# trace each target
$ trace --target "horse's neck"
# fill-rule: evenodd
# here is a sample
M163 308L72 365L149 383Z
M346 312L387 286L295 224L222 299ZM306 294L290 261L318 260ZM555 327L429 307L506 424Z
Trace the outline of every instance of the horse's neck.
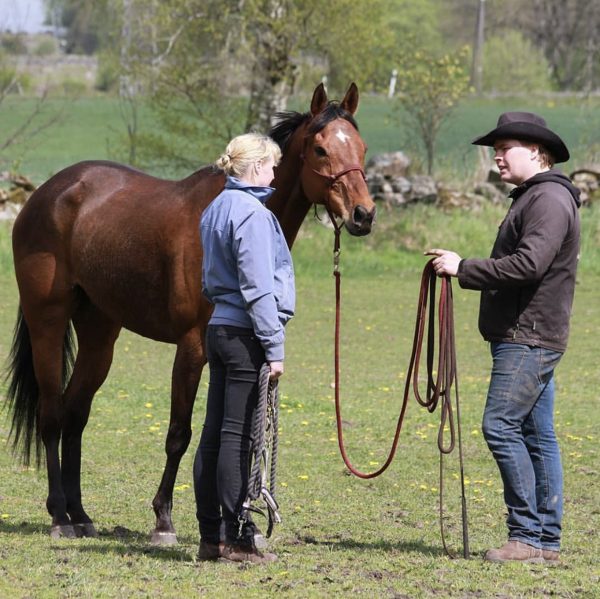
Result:
M302 135L297 133L290 142L288 150L283 157L273 184L275 191L267 203L268 208L274 213L280 224L290 250L303 221L311 206L299 184L302 165L301 155L302 143Z

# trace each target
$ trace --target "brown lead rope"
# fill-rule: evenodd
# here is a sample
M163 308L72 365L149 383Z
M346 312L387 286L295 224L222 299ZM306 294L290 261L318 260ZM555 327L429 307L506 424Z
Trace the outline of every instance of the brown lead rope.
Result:
M344 446L340 398L340 331L341 309L341 274L339 270L340 240L341 228L329 212L335 230L334 253L334 268L336 305L335 318L335 407L339 449L343 460L349 471L359 478L368 479L377 477L389 467L395 455L412 385L413 392L418 403L433 413L441 401L441 415L438 433L438 446L440 453L440 493L439 508L442 543L446 554L453 558L446 545L443 520L443 456L454 450L457 432L459 452L462 510L463 555L466 560L469 556L468 530L460 420L458 385L454 331L452 288L449 277L442 277L438 310L438 345L437 378L434 378L435 334L435 293L437 277L433 269L432 260L427 263L422 273L412 351L405 386L402 404L391 449L385 462L378 470L368 473L360 471L351 462ZM429 297L429 317L427 337L427 385L424 399L419 389L419 369ZM456 434L452 407L451 389L453 385L455 389L456 421ZM450 434L448 445L444 443L444 432L447 424Z

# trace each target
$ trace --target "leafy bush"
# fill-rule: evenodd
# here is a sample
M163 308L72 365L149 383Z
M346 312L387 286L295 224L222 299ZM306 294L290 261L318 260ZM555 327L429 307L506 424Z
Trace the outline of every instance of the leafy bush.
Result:
M486 42L484 50L483 89L487 92L512 92L520 90L550 91L552 87L549 65L541 50L537 48L518 31L512 30L492 37Z
M7 32L0 36L0 45L8 54L15 55L24 55L28 53L25 41L24 34L18 33L11 33Z
M44 56L50 56L55 54L57 50L57 44L54 38L50 37L43 37L37 44L34 48L33 53L37 56L43 57Z

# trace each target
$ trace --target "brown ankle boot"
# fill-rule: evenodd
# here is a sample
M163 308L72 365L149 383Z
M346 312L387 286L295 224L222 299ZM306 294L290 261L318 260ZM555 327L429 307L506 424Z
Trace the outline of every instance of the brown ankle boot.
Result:
M274 553L263 552L251 545L247 546L243 545L227 544L224 547L222 554L222 559L232 562L248 562L256 564L265 564L277 561L277 557Z
M516 540L509 540L505 545L498 549L492 549L487 551L484 558L487 561L495 562L518 561L526 563L544 563L544 558L542 554L542 550Z
M545 562L554 565L558 564L560 561L560 552L557 550L542 549L542 555Z
M201 540L197 557L198 561L213 561L218 560L221 556L223 551L224 545L223 543L215 544L206 542Z

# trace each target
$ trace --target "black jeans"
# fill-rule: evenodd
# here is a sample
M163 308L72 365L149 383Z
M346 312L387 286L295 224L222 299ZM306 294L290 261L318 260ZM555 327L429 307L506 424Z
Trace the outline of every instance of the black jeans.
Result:
M221 520L225 523L226 543L251 544L254 528L243 512L242 505L247 495L250 464L251 431L258 399L258 381L260 369L265 360L264 350L251 329L217 325L212 325L207 328L206 345L210 376L205 422L194 462L194 486L200 534L203 541L210 543L219 543Z

